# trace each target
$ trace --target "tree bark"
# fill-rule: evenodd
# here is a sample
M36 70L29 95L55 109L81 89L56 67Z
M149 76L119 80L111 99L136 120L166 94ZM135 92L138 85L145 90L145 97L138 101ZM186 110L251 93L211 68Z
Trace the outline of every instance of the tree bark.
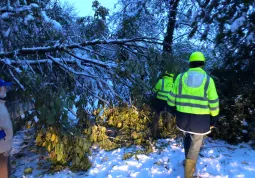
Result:
M176 22L176 18L178 5L180 0L170 0L170 5L168 17L168 22L166 35L164 39L163 50L164 51L170 53L172 52L173 36Z

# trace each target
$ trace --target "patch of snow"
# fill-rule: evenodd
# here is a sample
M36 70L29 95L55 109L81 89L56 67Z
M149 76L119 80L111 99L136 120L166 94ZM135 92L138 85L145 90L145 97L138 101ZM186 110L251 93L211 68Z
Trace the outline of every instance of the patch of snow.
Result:
M52 20L51 23L52 23L54 28L58 31L62 31L62 27L60 23L55 20Z
M55 30L60 31L62 31L62 27L60 23L55 20L50 19L47 15L45 11L43 11L42 10L41 15L45 22L52 24L55 29Z
M68 119L71 123L72 124L77 124L78 123L78 119L76 115L77 109L75 106L74 104L72 110L71 108L72 112L70 111L68 111Z
M34 116L34 121L37 123L39 120L37 116Z
M129 177L140 178L150 178L177 177L179 178L184 177L184 168L181 162L185 159L183 145L181 140L169 139L159 139L155 146L155 151L149 154L139 154L128 159L124 160L123 157L125 153L135 152L142 149L138 146L133 146L129 148L121 148L111 151L100 150L97 146L92 148L92 154L89 159L92 163L92 167L86 172L72 172L67 169L51 174L44 174L48 170L38 169L40 165L45 164L43 159L39 159L42 155L33 152L24 154L24 156L16 158L15 163L15 169L12 175L18 177L33 178L37 177L48 178L69 178L73 177L78 178L86 177L91 178L101 178L110 177L115 178L120 177L125 178ZM250 178L254 176L255 172L255 158L255 151L248 144L244 143L237 145L230 145L223 141L219 140L213 140L208 138L205 139L197 161L196 174L197 175L203 178L218 178L239 177ZM18 132L14 138L15 144L14 143L15 150L21 150L22 145L24 138L24 131ZM23 173L25 168L32 167L33 171L31 175L25 176ZM16 141L20 139L20 144Z
M27 26L28 24L28 22L34 20L34 17L32 15L28 14L24 19L24 22Z
M248 122L247 124L246 120L244 120L242 121L241 122L243 126L248 126Z
M23 120L25 118L25 114L23 114L20 116Z
M126 12L125 16L126 15L129 17L136 17L140 12L142 10L142 6L140 6L140 7L131 12L132 11Z
M248 45L253 44L255 43L255 36L253 32L252 32L247 36L246 41Z
M198 11L192 11L191 21L191 25L195 20L196 22L196 18L198 15Z
M22 149L22 145L24 141L24 138L26 130L22 130L24 131L18 131L15 135L13 139L13 141L11 155L14 154L19 153Z
M38 4L32 3L31 2L30 7L35 8L39 8Z
M10 26L4 34L4 36L6 39L9 35L11 31L11 30Z
M237 95L237 97L235 99L235 103L240 102L238 101L242 100L242 95Z
M11 65L11 60L7 58L4 59L5 64L10 65Z
M8 12L6 12L2 14L1 17L3 20L8 20L9 18L10 17Z
M233 21L233 22L230 26L231 32L235 32L239 27L243 25L246 20L244 16L242 16L240 17Z
M21 71L18 67L14 69L16 70L15 71L19 73L22 73L22 69Z

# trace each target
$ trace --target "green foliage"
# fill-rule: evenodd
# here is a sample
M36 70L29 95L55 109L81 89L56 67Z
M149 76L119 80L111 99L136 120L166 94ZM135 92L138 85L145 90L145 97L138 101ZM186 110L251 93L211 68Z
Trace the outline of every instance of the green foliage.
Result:
M124 154L122 159L125 160L126 160L134 156L135 156L136 159L138 160L138 159L137 155L142 154L148 154L152 152L152 150L138 150L135 152L129 152Z
M254 129L255 123L254 119L255 115L254 111L255 109L255 93L253 85L254 79L252 72L254 72L249 65L245 66L249 69L242 69L238 64L236 65L228 63L230 67L215 69L211 73L216 77L215 83L218 90L220 101L220 112L221 118L219 121L217 126L219 131L212 134L213 137L223 139L231 143L247 142L251 140L255 141L254 133ZM230 59L234 60L233 58L229 57Z
M76 35L79 35L78 41L83 42L85 38L86 39L92 40L106 37L109 33L108 27L106 23L106 19L109 14L109 10L106 8L100 5L100 3L96 0L92 2L92 7L94 11L94 17L89 16L85 17L80 17L76 18L76 22L74 27L72 28L77 28ZM95 49L97 48L95 47L94 47Z
M97 143L100 147L101 149L110 150L116 149L118 146L117 144L111 141L106 133L107 130L106 127L98 125L99 126L94 125L91 129L85 129L84 132L85 134L90 136L90 141L93 143Z
M109 32L108 30L108 26L106 24L104 20L96 18L88 17L84 17L82 18L78 18L77 22L78 32L76 33L80 33L80 37L83 38L87 39L92 40L99 38L99 39L103 37L103 36L107 36ZM78 40L81 41L83 40ZM95 46L94 48L96 49Z
M29 103L34 107L29 110L34 109L34 115L36 114L39 120L38 125L39 127L43 125L48 126L58 125L60 129L65 128L64 130L70 127L67 116L68 112L67 108L73 108L75 95L72 91L74 90L74 82L69 75L63 75L62 71L54 70L56 71L52 72L45 70L43 74L38 73L31 76L30 72L23 71L20 76L20 81L26 89L25 91L21 90L21 89L14 92L13 94L18 97L18 99L24 103ZM67 82L70 85L66 85ZM12 98L15 100L16 97ZM40 67L44 67L43 65Z
M48 152L49 154L49 158L53 164L53 167L58 166L58 168L64 168L65 166L72 165L69 167L73 170L87 170L90 168L91 164L88 158L88 154L90 154L90 148L91 144L88 139L83 136L81 136L75 135L77 136L65 135L61 134L61 133L58 128L50 127L47 129L42 129L38 131L36 138L36 145L40 147L44 147Z
M61 31L55 29L53 24L43 20L44 16L42 11L46 9L41 8L48 5L50 1L43 3L38 3L38 1L25 2L13 1L7 1L11 3L12 7L20 6L18 7L20 8L29 4L34 3L39 4L39 8L32 6L29 11L24 10L20 12L17 12L17 15L10 15L10 17L1 21L1 32L9 30L10 31L7 36L1 39L2 47L5 51L11 51L25 47L45 46L50 45L54 45L56 40L62 39L63 35ZM48 9L48 14L56 14L53 9ZM30 20L27 20L29 16ZM33 57L36 58L36 55ZM56 19L51 19L54 20Z
M97 123L105 126L96 125L92 127L92 131L85 130L86 133L92 133L90 139L94 143L98 143L101 148L108 150L114 149L118 147L122 147L124 146L129 147L133 145L140 145L144 148L146 153L152 152L151 134L150 125L151 123L152 113L149 107L145 105L138 109L134 107L129 107L124 105L115 108L111 108L105 109L103 115L99 118L103 121Z
M33 168L29 168L31 167L27 168L24 170L24 174L27 175L31 174L33 172Z
M76 112L78 119L79 119L78 124L77 126L82 129L87 128L91 127L90 126L90 118L87 113L85 109L83 107L79 106L77 109L77 112Z
M89 140L93 143L99 145L101 149L110 150L125 146L129 147L134 144L143 146L146 153L152 152L151 141L150 140L151 134L149 125L151 120L147 117L151 114L149 109L145 107L138 111L136 108L132 107L130 108L126 106L120 106L120 107L104 109L103 114L99 116L99 112L95 112L98 118L96 124L90 128L84 129L84 134L89 137Z
M231 143L239 143L243 141L247 142L251 140L255 141L255 134L254 129L255 123L254 119L255 115L255 92L247 94L239 95L230 98L222 97L221 106L221 113L222 117L219 120L217 125L218 131L219 132L213 132L212 135L214 137L220 138L225 140Z
M94 17L95 19L99 19L106 20L106 18L109 14L109 10L106 8L100 5L100 3L96 0L94 2L93 0L92 7L92 8L95 12Z

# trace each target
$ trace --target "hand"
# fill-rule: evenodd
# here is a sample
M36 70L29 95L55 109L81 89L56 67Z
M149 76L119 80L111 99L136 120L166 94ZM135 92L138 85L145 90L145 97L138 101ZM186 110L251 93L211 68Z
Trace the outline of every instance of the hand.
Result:
M210 123L210 128L213 127L214 128L219 118L218 114L217 116L211 116Z
M0 130L0 140L4 139L6 136L6 132L5 134L4 130Z

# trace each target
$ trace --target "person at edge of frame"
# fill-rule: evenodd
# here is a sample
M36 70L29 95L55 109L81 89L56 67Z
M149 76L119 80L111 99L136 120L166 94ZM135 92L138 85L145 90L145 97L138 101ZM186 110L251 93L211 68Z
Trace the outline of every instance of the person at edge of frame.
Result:
M10 154L9 156L12 146L13 132L12 123L9 113L5 105L5 99L7 91L7 86L9 86L13 83L9 82L5 82L4 80L0 79L0 177L3 178L9 178L11 170L10 169Z

